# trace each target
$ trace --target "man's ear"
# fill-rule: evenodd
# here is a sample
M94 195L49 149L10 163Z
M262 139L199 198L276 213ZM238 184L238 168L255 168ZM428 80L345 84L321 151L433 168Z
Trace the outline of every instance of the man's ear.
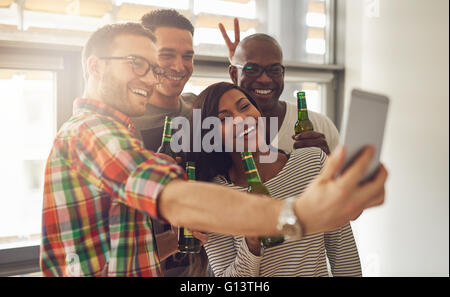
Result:
M103 66L100 59L96 56L92 55L87 59L86 64L86 70L89 77L93 77L97 79L100 79L102 75L103 70Z
M238 77L237 68L232 65L230 65L228 71L229 69L229 75L234 84L238 85L238 79L237 79Z

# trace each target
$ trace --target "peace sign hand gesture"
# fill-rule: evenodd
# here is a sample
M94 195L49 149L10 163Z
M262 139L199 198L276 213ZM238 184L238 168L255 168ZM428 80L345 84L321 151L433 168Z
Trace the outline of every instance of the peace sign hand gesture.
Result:
M231 41L229 37L223 24L221 23L218 24L220 30L224 40L228 48L229 54L229 60L231 64L234 56L236 48L240 41L240 35L239 20L236 18L234 18L234 32L235 38L234 42Z

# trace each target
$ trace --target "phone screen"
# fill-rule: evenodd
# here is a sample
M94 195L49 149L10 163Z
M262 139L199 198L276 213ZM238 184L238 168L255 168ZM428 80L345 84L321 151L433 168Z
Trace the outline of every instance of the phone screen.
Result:
M371 178L375 173L379 166L379 162L384 135L386 121L389 103L389 99L385 96L360 90L352 90L351 97L348 106L344 113L342 130L340 138L340 142L346 149L346 159L343 166L340 171L341 174L352 162L366 145L372 145L376 147L375 155L366 173L360 180L365 181Z

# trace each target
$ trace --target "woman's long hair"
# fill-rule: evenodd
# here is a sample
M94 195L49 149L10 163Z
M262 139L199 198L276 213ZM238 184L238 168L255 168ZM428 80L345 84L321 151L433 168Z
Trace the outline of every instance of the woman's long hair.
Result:
M204 152L202 149L201 152L193 152L192 148L193 140L193 131L194 127L193 118L193 112L191 112L190 120L191 134L191 152L186 155L187 159L196 163L196 176L197 180L206 181L211 181L215 176L222 175L227 177L232 164L231 156L222 147L222 152ZM226 92L232 89L236 89L242 92L255 107L261 112L253 98L244 90L237 85L226 82L220 82L209 86L202 92L198 96L193 105L193 109L201 109L201 122L208 117L217 117L220 99ZM213 129L201 129L201 139Z
M228 172L232 165L231 155L223 150L220 152L212 152L208 153L201 150L201 152L193 152L193 131L194 127L193 118L193 110L190 117L191 137L191 151L185 155L186 160L196 162L196 180L205 181L211 181L215 176L220 175L228 177ZM208 117L217 117L220 99L226 92L232 89L237 89L242 92L257 109L261 112L253 98L245 91L236 85L225 82L221 82L208 86L204 91L200 93L193 105L193 109L201 109L201 122ZM208 264L207 256L203 246L199 254L189 254L189 260L190 264L187 272L187 276L208 276L207 268ZM201 129L201 140L212 129Z

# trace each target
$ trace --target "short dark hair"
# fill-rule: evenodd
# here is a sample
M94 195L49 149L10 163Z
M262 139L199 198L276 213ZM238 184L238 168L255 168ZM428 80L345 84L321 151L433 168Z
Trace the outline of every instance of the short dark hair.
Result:
M196 164L196 179L202 181L211 181L215 176L222 175L226 177L228 176L228 172L232 165L231 157L228 152L212 152L208 153L203 151L194 153L191 147L191 152L186 154L187 160L194 161ZM220 98L228 91L232 89L236 89L243 93L254 106L261 112L255 100L250 95L250 94L240 87L234 84L226 82L219 82L209 86L199 94L193 105L193 109L201 109L201 122L208 117L218 117ZM201 139L213 129L201 129ZM194 126L192 113L190 117L190 126L192 130ZM191 137L195 134L191 130ZM191 139L191 145L193 144L193 140Z
M147 37L154 43L156 39L152 31L147 29L140 24L132 22L116 24L109 24L102 27L92 33L85 45L82 52L82 63L84 74L85 79L88 79L87 67L86 63L88 58L92 55L106 55L110 52L115 38L120 35L135 35Z
M143 16L142 15L141 21L142 25L148 29L152 30L153 32L159 27L170 27L187 30L194 36L194 28L191 22L184 16L177 11L173 9L159 9L151 11Z
M263 33L254 33L244 38L241 42L244 42L252 40L259 41L271 42L281 48L281 47L278 42L275 38L267 34Z
M235 53L239 51L244 47L246 43L253 41L264 42L270 43L274 45L279 49L281 57L281 60L283 60L283 52L281 47L277 40L273 37L267 34L263 33L256 33L248 36L241 40L239 44L237 46ZM234 56L233 58L233 63L235 63Z

